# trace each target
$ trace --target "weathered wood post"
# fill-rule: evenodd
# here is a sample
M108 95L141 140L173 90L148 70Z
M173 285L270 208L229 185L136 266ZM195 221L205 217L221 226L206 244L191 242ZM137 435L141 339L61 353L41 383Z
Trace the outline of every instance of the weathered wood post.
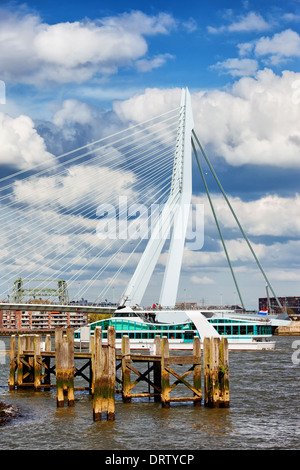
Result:
M56 368L56 385L57 407L64 407L64 394L66 393L68 402L68 406L74 406L74 332L73 328L67 328L67 335L63 335L63 330L60 328L56 328L55 333L55 346Z
M220 395L219 397L220 401L220 407L229 407L229 365L228 342L227 338L222 338L220 345L220 350L219 373Z
M95 352L94 346L95 342L95 338L94 334L93 337L91 334L90 339L90 350L91 354L90 367L90 394L92 394L93 396L94 390L94 374Z
M102 374L103 361L102 350L102 327L96 327L94 334L94 350L93 373L93 381L92 379L93 384L92 388L93 392L93 418L95 422L101 420L102 408L101 382Z
M28 369L27 367L26 382L29 383L34 384L34 345L35 335L27 335L26 345L26 349L29 353L30 350L30 353L26 355L25 361L27 358Z
M194 405L196 406L201 405L202 398L201 377L201 347L200 338L196 335L193 340L193 351L194 361L193 380L193 384L195 389L200 392L200 396L199 397L194 393L195 398Z
M18 338L18 342L17 361L17 388L21 387L23 383L23 374L24 370L23 361L23 356L26 346L26 336L21 334Z
M37 335L35 335L34 340L34 355L33 359L34 369L34 386L35 390L40 390L41 380L41 374L42 370L41 361L41 336Z
M66 375L67 392L68 406L74 406L74 328L68 328L67 331L66 340L67 356L67 368Z
M94 421L98 421L102 419L102 413L107 411L107 420L115 420L115 369L116 365L115 352L115 331L114 327L110 326L107 332L107 345L103 345L102 336L102 328L96 328L94 336L94 363L93 386L93 417Z
M168 365L169 353L169 345L167 337L163 337L161 341L161 399L162 407L166 408L170 407L170 393L169 372L165 369Z
M64 407L64 376L63 372L64 368L64 360L63 353L64 355L63 342L63 332L61 328L55 328L55 353L56 375L56 387L57 407Z
M122 340L122 396L123 402L127 403L131 402L131 372L129 368L127 366L130 362L131 361L130 356L130 345L129 338L127 335L123 335Z
M50 385L51 383L50 370L51 358L49 357L44 357L44 360L43 360L45 371L43 380L43 384L46 385ZM50 352L51 350L51 335L47 334L45 338L45 352Z
M160 391L161 389L161 361L155 361L154 364L153 377L154 375L154 384ZM154 342L154 346L155 350L154 349L155 356L161 356L161 339L159 335L156 335ZM154 402L161 402L161 395L157 390L155 390Z
M212 407L218 407L220 404L220 391L219 374L220 344L220 338L216 337L210 338L204 338L204 349L203 353L204 359L204 382L205 390L204 405Z
M10 339L10 351L9 355L10 361L10 373L8 381L9 389L10 390L14 390L15 388L15 383L16 363L16 336L12 335Z
M107 403L107 420L111 421L115 419L115 392L116 370L116 359L115 336L115 330L113 326L109 326L107 331L108 353L108 380Z

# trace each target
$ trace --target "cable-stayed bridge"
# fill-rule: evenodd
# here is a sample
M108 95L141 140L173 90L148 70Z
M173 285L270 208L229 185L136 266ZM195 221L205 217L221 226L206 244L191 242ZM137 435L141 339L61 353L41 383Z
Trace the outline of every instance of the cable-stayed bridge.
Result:
M97 306L114 288L116 281L125 288L118 303L131 305L140 304L163 249L168 244L168 253L159 301L162 306L175 306L192 193L192 155L194 154L213 213L240 301L244 307L240 291L213 206L199 158L198 153L204 157L213 174L272 293L277 298L251 246L195 133L190 95L185 88L178 107L145 122L139 123L59 156L42 162L34 167L21 170L0 179L0 230L1 234L0 299L0 308L23 309L27 303L10 302L11 289L16 279L40 279L39 288L41 293L50 280L61 279L67 281L71 304L88 295L93 305L81 307L77 305L60 305L54 297L50 306L43 305L43 310L68 308L103 311L104 307ZM30 303L30 308L41 309L42 303L35 307Z

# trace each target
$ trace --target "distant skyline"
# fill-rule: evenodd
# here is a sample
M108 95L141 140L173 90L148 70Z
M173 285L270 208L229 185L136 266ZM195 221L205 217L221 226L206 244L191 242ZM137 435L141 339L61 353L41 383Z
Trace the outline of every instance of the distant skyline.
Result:
M54 1L34 0L29 2L4 0L0 4L0 124L0 178L32 166L107 135L122 127L129 126L177 107L181 87L188 87L191 94L196 132L222 183L263 267L278 297L300 295L300 0L272 1L191 2L152 1L148 3L138 2ZM210 304L233 304L239 301L205 195L196 166L193 181L193 203L205 204L204 247L197 251L186 250L177 301ZM207 175L246 306L258 309L258 298L266 296L265 283L229 213L225 211L222 197L217 191L212 178ZM158 273L152 279L144 304L157 302L164 257ZM133 265L107 295L110 300L120 297L132 271ZM8 254L9 241L0 226L2 245L0 251L2 270L9 270ZM72 182L72 186L84 176L78 173ZM72 246L72 232L65 244ZM1 209L6 212L5 204L1 201Z

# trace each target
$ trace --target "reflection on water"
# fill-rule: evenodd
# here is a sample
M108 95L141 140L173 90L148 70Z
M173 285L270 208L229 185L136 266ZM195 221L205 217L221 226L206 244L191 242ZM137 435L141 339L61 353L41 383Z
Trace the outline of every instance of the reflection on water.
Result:
M223 409L213 409L202 406L194 407L192 403L173 403L169 409L163 409L160 404L147 399L134 399L131 404L123 404L120 395L116 395L116 421L112 422L105 421L94 423L92 415L92 399L88 392L75 392L75 408L56 408L56 390L36 392L27 390L9 392L7 384L9 366L7 358L0 366L0 401L14 405L21 409L22 416L1 429L0 449L32 449L51 450L55 449L140 450L164 450L233 449L300 449L299 409L298 405L299 393L300 365L294 365L291 358L294 351L292 347L293 337L278 337L276 351L242 352L230 352L230 407ZM9 338L0 339L9 344Z

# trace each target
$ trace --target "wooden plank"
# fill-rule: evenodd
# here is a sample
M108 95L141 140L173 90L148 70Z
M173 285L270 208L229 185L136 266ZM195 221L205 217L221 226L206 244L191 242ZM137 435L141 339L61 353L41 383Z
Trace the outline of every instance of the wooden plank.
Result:
M167 362L170 365L180 365L197 364L201 364L201 358L199 362L199 357L197 357L193 355L194 356L170 356Z
M169 367L166 367L166 370L176 378L179 379L177 380L187 386L190 390L194 392L194 394L198 396L199 398L199 391L196 389L190 384L186 381L184 380L183 376L181 376L178 374L173 370ZM189 370L188 372L190 372Z

